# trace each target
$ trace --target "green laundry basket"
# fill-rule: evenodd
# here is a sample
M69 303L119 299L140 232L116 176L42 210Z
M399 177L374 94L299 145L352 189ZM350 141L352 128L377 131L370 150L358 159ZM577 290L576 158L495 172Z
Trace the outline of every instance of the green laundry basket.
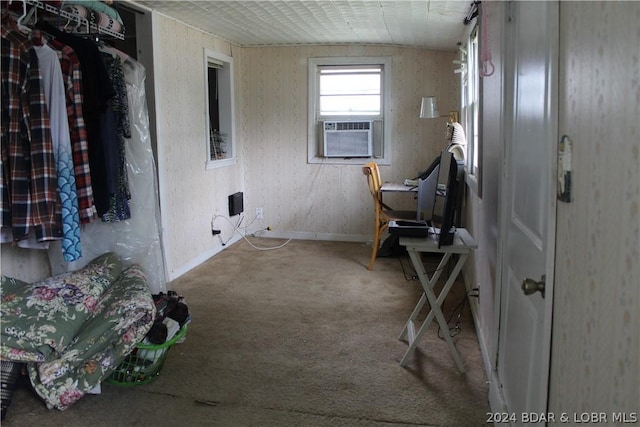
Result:
M129 355L125 359L105 381L110 384L130 387L149 383L159 376L166 357L170 348L184 337L187 331L187 324L184 324L175 336L164 343L156 345L139 343L134 351Z

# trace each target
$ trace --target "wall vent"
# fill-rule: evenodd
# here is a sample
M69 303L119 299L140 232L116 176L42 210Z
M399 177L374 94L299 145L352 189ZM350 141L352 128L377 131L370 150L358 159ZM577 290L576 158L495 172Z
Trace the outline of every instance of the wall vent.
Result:
M229 216L234 216L239 214L243 212L243 192L237 192L228 196L229 206Z

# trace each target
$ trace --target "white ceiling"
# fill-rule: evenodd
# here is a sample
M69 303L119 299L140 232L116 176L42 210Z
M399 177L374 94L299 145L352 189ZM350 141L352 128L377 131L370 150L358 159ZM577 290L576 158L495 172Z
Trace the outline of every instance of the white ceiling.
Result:
M205 31L217 37L242 46L314 44L344 44L357 43L413 46L439 50L455 50L465 31L463 21L469 11L472 2L460 0L434 1L430 0L398 0L394 1L372 0L319 0L229 1L216 0L206 1L177 1L135 0L135 3Z

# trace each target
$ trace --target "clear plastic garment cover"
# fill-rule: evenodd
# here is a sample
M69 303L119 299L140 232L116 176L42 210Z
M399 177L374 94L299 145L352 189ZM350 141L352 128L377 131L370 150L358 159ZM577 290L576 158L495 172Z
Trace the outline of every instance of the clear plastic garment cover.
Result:
M145 88L146 70L139 62L127 57L123 62L129 108L129 116L131 128L131 138L126 139L126 160L129 183L131 218L114 223L107 223L97 220L89 224L84 225L81 231L81 239L83 247L83 257L77 261L69 263L63 261L58 243L49 248L49 257L53 274L77 270L94 258L106 252L111 251L119 255L125 264L140 264L147 276L149 287L152 293L166 292L166 281L160 235L160 216L156 167L150 139L148 110L146 101Z

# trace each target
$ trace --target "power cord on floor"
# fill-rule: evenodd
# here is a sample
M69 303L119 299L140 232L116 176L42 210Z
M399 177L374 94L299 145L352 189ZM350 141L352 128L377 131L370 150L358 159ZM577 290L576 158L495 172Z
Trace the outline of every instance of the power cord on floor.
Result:
M216 214L213 218L214 222L217 217L219 217L224 219L232 225L234 230L234 233L238 233L249 245L255 249L260 250L270 250L279 249L283 247L289 243L292 239L291 237L286 241L283 244L271 247L260 247L255 245L249 241L245 234L241 232L239 225L242 221L243 217L240 218L237 225L232 222L231 219L223 215ZM225 243L220 236L223 247L230 241L233 236L233 233ZM244 228L245 229L250 226L255 220L255 218ZM264 229L267 230L271 228L269 227Z
M457 310L456 322L453 328L449 328L449 334L451 338L459 334L463 330L460 326L461 320L461 316L464 309L465 305L469 305L469 297L478 295L472 295L472 293L476 288L469 291L456 306L452 311L450 316L447 320L447 324L451 323L451 321ZM438 326L437 334L438 338L442 339L446 338L441 334L441 328L442 327Z
M411 262L409 262L410 270L413 274L409 276L405 267L403 260L404 256L398 257L401 268L406 281L415 281L419 279L416 271L413 267ZM440 268L436 268L432 270L424 272L429 276L431 276L437 272L443 270L447 267L448 263Z
M407 281L413 281L418 280L418 276L415 270L416 269L411 268L411 272L415 273L414 274L410 276L407 273L407 271L403 262L403 257L398 257L399 262L405 279Z
M249 235L252 237L259 237L259 235L257 235L257 233L267 231L272 231L273 229L273 228L269 226L258 230L257 230Z

